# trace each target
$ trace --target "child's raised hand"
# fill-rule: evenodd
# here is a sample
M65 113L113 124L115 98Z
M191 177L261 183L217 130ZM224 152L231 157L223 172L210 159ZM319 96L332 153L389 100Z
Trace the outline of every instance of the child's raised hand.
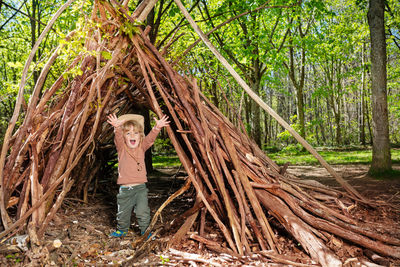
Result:
M124 120L119 120L115 114L111 114L107 116L108 120L106 121L109 123L114 127L120 127L124 122Z
M154 119L156 122L156 128L160 130L161 129L164 127L169 125L170 121L168 121L169 117L165 115L159 120L158 121L155 117Z

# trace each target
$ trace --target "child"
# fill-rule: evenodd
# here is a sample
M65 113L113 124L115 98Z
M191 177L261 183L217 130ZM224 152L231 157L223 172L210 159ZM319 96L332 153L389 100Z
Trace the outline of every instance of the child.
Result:
M162 128L169 125L168 117L164 115L160 120L155 119L156 124L147 136L144 135L144 117L136 114L127 114L123 115L118 118L113 114L109 114L107 122L114 127L115 138L114 140L118 154L118 172L119 174L117 182L120 186L117 198L118 209L117 218L117 230L109 236L116 237L125 236L129 229L131 218L132 209L134 209L142 236L144 234L150 222L150 210L148 204L148 190L145 184L147 181L146 169L144 160L145 156L145 151L152 146L158 134Z

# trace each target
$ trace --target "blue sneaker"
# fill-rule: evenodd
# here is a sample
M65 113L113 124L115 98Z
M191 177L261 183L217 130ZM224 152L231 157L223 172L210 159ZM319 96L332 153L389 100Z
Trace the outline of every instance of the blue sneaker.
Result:
M110 237L123 237L127 235L127 231L123 231L118 230L114 231L114 232L110 234Z

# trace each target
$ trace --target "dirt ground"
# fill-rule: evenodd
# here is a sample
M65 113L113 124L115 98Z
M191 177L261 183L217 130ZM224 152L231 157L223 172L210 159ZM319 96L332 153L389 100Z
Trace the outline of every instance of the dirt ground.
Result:
M95 197L91 199L89 205L82 203L79 199L67 198L59 212L46 233L45 242L36 247L23 252L0 255L0 266L102 266L111 265L134 266L235 266L288 266L284 264L278 264L261 256L241 258L235 258L226 254L219 254L203 248L199 248L199 244L187 236L180 244L175 244L168 249L166 245L173 234L177 229L169 229L164 227L192 206L194 201L194 191L190 190L176 199L165 208L155 228L156 235L155 239L146 241L146 249L140 250L131 246L139 237L139 230L134 219L131 230L125 238L110 238L109 234L115 229L116 197L118 189L116 185L100 184L99 189ZM389 220L392 226L397 229L400 237L400 178L388 180L375 180L367 175L368 166L360 165L333 166L333 168L361 193L371 199L391 203L395 208L386 209L387 216L375 220ZM185 177L185 173L176 169L162 169L149 176L149 202L153 215L170 195L182 186ZM324 168L312 166L290 166L287 171L301 179L313 179L337 189L342 190L334 179L330 177ZM367 258L364 251L357 247L339 244L335 251L346 262L345 266L364 266L359 262L372 260ZM295 241L282 238L282 248L290 248L291 254L284 255L295 261L312 264L308 257ZM223 248L224 242L210 221L206 226L207 237L216 241L220 241ZM400 261L390 258L385 258L379 261L383 266L400 266ZM400 165L394 168L400 170Z
M400 205L400 177L392 177L384 180L371 178L368 174L369 165L339 165L333 167L337 173L338 173L351 185L364 196L376 200L389 201L391 204ZM314 166L289 166L288 171L297 177L303 179L313 179L318 181L335 189L342 191L342 187L330 176L325 168ZM392 169L400 171L400 165L394 165Z

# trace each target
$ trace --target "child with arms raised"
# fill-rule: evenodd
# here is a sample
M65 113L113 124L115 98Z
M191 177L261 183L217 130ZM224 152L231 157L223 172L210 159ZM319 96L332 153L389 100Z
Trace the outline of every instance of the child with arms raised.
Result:
M164 116L159 120L155 119L156 124L147 136L144 135L144 117L136 114L127 114L123 115L118 118L113 114L109 114L107 122L114 127L115 138L114 140L118 154L118 172L119 174L117 182L120 186L117 198L118 209L117 216L117 230L109 235L113 237L118 237L125 236L129 229L131 218L132 209L134 209L142 236L150 223L150 210L148 204L148 190L146 186L147 178L145 163L145 153L153 144L158 134L162 128L169 125L168 117Z

